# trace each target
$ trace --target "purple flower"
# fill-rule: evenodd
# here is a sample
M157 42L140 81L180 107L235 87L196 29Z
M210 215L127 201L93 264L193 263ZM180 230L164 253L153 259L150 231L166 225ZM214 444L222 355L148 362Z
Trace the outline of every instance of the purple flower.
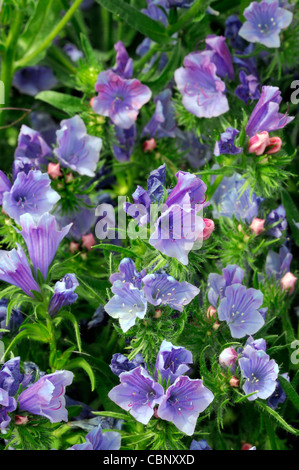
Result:
M49 90L54 87L58 83L51 69L47 67L43 66L30 66L21 69L16 72L13 78L13 86L18 89L19 92L28 95L33 96L37 95L40 91Z
M158 379L158 372L160 372L162 379L171 384L174 382L177 377L186 373L190 369L189 364L193 363L192 353L183 347L174 346L171 342L167 342L166 340L163 340L157 357L155 369L155 379Z
M3 194L10 191L12 185L11 183L5 174L0 170L0 205L2 205L3 201Z
M202 439L198 441L194 440L192 440L191 444L189 449L192 450L212 450L205 439Z
M101 425L93 428L86 436L86 442L82 444L77 444L68 449L69 450L119 450L121 443L121 436L119 432L106 431L104 434L102 431Z
M243 149L235 146L234 142L236 137L239 133L239 131L233 128L229 127L230 128L227 128L225 132L221 134L220 139L220 141L217 141L215 145L214 151L214 155L219 156L224 154L237 155L241 153Z
M293 117L288 117L288 115L279 113L279 106L282 100L281 93L278 87L267 86L263 86L261 96L250 117L246 128L246 132L249 137L252 137L260 132L265 131L271 132L283 128L295 118Z
M166 165L164 164L159 167L151 172L148 179L148 189L147 191L151 200L152 203L156 203L155 202L159 203L164 196L165 192L164 189L166 178Z
M68 413L65 407L65 399L64 395L65 391L65 387L71 384L73 380L73 373L65 370L60 370L51 374L45 375L21 393L18 398L19 407L20 411L26 411L35 415L43 416L50 420L51 423L55 423L68 420Z
M209 274L208 279L208 299L211 305L217 308L217 304L220 295L220 299L224 298L225 294L226 288L234 284L241 284L243 280L244 273L242 269L236 265L229 265L222 270L222 276L218 274L214 273Z
M140 272L137 271L133 260L129 258L124 258L119 265L119 273L115 273L111 275L109 279L112 284L117 281L132 283L136 288L141 289L142 278L145 276L146 272L144 269Z
M235 15L230 15L227 19L225 23L225 37L230 40L229 41L231 46L232 47L238 51L243 52L249 44L244 39L239 36L239 31L242 26L242 23L239 18Z
M177 184L170 193L165 203L169 207L175 204L191 203L193 207L196 205L200 205L204 204L206 198L205 194L207 187L203 181L197 176L187 172L181 171L176 173L177 180Z
M227 99L224 93L225 89L225 85L223 81L216 76L216 65L212 63L210 57L203 53L191 53L184 58L184 66L175 71L175 80L178 88L183 97L183 104L188 111L198 117L202 117L209 118L216 117L228 111L229 107Z
M290 272L290 267L293 256L289 251L285 245L280 248L279 253L277 253L271 250L268 253L266 260L265 268L266 274L268 278L274 277L276 280L280 280L287 272Z
M262 350L257 350L247 345L244 349L244 357L239 358L239 365L243 376L246 380L243 386L243 389L246 394L256 393L247 398L252 401L257 398L266 399L272 395L276 387L276 382L279 370L277 364L274 360L270 360L269 356Z
M121 384L113 388L108 394L109 398L119 406L130 413L136 420L146 425L154 414L154 408L156 404L160 404L163 398L164 391L162 386L153 380L146 370L140 366L128 372L125 372L120 375Z
M129 79L132 78L133 74L133 60L129 57L124 44L120 41L114 45L114 49L115 49L117 53L116 60L116 64L112 71L118 75L125 79Z
M30 121L34 128L39 131L43 138L47 143L47 144L51 146L56 144L56 131L59 127L57 123L54 121L50 115L44 112L38 111L34 111L30 113Z
M34 171L39 170L41 169L37 159L31 159L25 157L21 158L14 159L12 168L13 180L15 180L18 174L18 173L23 172L27 175L29 171L34 170Z
M117 145L113 145L113 152L116 159L120 162L126 161L130 161L134 148L136 136L137 135L136 124L134 124L128 129L122 129L121 127L115 126L114 127L115 132L115 136L117 140Z
M211 36L207 36L206 40L207 51L212 51L211 58L211 62L216 65L216 70L217 76L224 77L227 75L228 78L232 80L234 79L234 70L232 61L230 53L228 48L226 44L226 38L223 36L209 35Z
M245 344L245 347L248 346L248 345L257 350L263 350L265 353L267 348L266 341L262 338L258 339L254 339L254 338L250 336L247 340ZM244 353L245 355L246 353L246 352ZM243 353L241 354L243 355Z
M9 395L7 391L0 388L0 430L4 430L9 424L11 420L7 413L9 413L15 411L17 406L17 403L15 399Z
M194 2L194 0L166 0L166 3L169 8L174 7L189 8Z
M199 294L199 289L188 282L178 282L173 277L166 274L147 274L142 280L144 285L143 290L148 301L154 306L168 305L173 309L182 312L184 306L189 304L195 296Z
M22 125L18 138L18 144L14 155L15 159L25 160L25 162L28 162L28 159L32 161L32 163L36 165L48 163L48 158L52 156L52 151L42 136L38 131L32 129L26 125Z
M145 370L146 368L146 364L142 355L138 353L131 361L125 356L123 354L117 353L115 354L114 354L112 358L111 363L109 366L111 370L115 375L120 376L121 373L130 371L140 366L142 366Z
M248 289L240 284L234 284L226 288L225 294L225 298L222 299L218 308L218 314L219 320L227 322L233 338L239 338L256 333L263 326L265 322L259 310L263 302L263 295L261 291L252 288Z
M8 392L9 396L14 396L17 392L21 384L23 388L27 386L31 379L31 374L20 374L20 357L15 357L3 364L0 370L0 388Z
M147 302L142 291L138 289L131 283L118 280L113 284L111 289L114 295L104 307L107 313L113 318L118 318L119 320L120 326L124 332L128 331L135 323L137 318L143 319L146 313L147 307Z
M53 260L60 243L70 230L71 224L65 227L60 231L57 230L55 217L48 213L43 214L36 225L31 214L27 213L20 216L20 224L22 228L21 234L26 243L30 258L34 266L35 274L37 274L38 268L46 281L49 266Z
M241 84L237 87L235 93L237 97L243 101L247 105L249 101L255 100L259 99L261 95L259 89L259 82L257 77L251 74L250 75L246 75L245 71L241 70L239 76Z
M84 57L84 56L83 52L78 49L74 44L68 43L63 47L63 49L68 56L70 57L73 62L78 62L79 60L80 59Z
M128 129L134 125L141 107L150 100L152 94L150 89L146 86L141 84L137 79L124 79L110 70L99 73L97 82L95 86L98 96L93 99L93 108L96 113L110 118L114 124L124 129Z
M165 89L164 91L155 97L154 102L156 103L156 107L154 115L145 127L142 133L142 137L147 135L153 138L161 139L162 138L171 138L175 137L176 122L175 121L175 114L173 106L171 102L171 92L169 89Z
M178 150L184 154L184 156L191 166L191 167L195 169L199 169L211 160L212 154L210 146L205 143L201 142L196 134L192 131L188 132L177 129L176 132L176 142L178 146Z
M62 211L60 207L55 210L55 216L61 229L67 225L72 224L68 236L73 238L76 240L81 240L82 235L89 233L96 220L95 211L90 207L85 206L91 206L91 200L86 196L82 196L78 195L77 200L78 204L82 204L82 206L79 206L73 209L67 208L63 208L67 210L66 212Z
M279 406L277 405L284 403L286 399L286 395L279 381L277 381L275 390L271 396L269 397L267 402L268 406L274 410ZM290 381L290 379L288 373L285 373L280 375L286 379L286 380Z
M80 175L95 176L96 167L99 160L100 153L102 146L102 139L97 137L91 136L87 134L84 121L77 115L72 118L62 121L60 130L56 131L58 146L54 152L58 159L61 165L79 173Z
M31 170L27 175L22 172L18 173L17 177L10 191L3 194L3 210L18 223L20 222L20 216L26 213L30 213L35 220L45 213L50 211L60 198L57 192L51 188L51 181L48 174L44 174L40 171L35 171Z
M267 233L275 238L281 238L283 234L287 227L286 212L283 206L281 205L276 209L271 211L268 215L266 221L266 225L269 226L274 226L267 230Z
M159 407L158 412L158 416L162 419L172 422L178 429L188 435L192 435L195 430L196 424L199 414L207 408L213 400L214 396L211 391L204 386L202 380L197 379L193 380L186 376L180 376L175 381L167 390Z
M23 321L23 317L19 309L13 309L8 324L6 323L7 315L8 300L3 298L1 299L0 300L0 328L2 329L6 329L12 331L16 330L22 323ZM0 332L0 340L2 337L3 333Z
M34 279L29 265L25 254L21 246L17 244L17 250L13 249L10 251L0 250L0 279L8 283L16 286L22 289L25 293L31 297L33 297L32 290L40 292L39 286Z
M77 300L78 296L74 291L78 286L79 284L76 278L75 274L66 274L62 280L57 282L54 287L54 294L49 303L48 312L52 317L56 315L62 307L68 306L73 303Z
M282 29L287 28L291 23L293 18L293 14L287 10L279 7L278 1L268 0L264 0L259 3L253 1L244 11L244 15L247 21L244 23L239 32L240 36L250 42L258 42L269 48L276 48L280 47L280 39L279 35Z

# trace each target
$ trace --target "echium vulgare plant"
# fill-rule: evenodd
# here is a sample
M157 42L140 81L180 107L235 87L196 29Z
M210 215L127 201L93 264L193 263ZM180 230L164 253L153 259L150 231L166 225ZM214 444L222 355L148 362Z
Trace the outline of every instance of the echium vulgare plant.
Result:
M298 195L299 9L295 0L226 1L198 0L12 0L0 2L0 206L0 450L103 450L113 457L115 451L186 451L195 456L197 450L292 450L298 446L299 377L298 296L299 199Z

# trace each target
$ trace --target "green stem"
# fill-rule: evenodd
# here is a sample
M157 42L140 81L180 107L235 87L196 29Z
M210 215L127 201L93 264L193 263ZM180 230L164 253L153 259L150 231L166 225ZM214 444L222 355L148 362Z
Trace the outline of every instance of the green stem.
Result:
M149 62L149 61L155 53L159 51L160 47L158 44L154 44L148 52L139 60L135 62L134 66L134 70L137 71L143 68L146 63Z
M197 0L186 13L182 15L176 23L171 26L170 25L167 29L167 33L171 36L175 33L182 29L185 24L194 19L203 7L206 2L206 0Z
M19 68L24 66L30 62L35 58L48 47L65 26L76 11L79 7L83 0L76 0L73 4L62 19L53 30L49 36L43 41L39 47L35 49L32 53L26 56L26 55L21 59L15 63L15 68Z

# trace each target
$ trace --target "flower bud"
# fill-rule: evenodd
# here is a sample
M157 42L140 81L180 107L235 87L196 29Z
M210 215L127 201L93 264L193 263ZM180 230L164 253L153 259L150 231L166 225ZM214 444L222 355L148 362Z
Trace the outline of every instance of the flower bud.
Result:
M91 232L90 234L84 235L82 237L82 246L86 248L88 252L89 251L90 251L92 247L96 245L96 242L93 234Z
M60 169L60 165L59 163L55 164L53 163L49 163L47 172L52 179L54 180L62 176L63 176Z
M144 152L152 152L156 147L156 142L154 138L147 140L143 143L143 148Z
M260 156L264 154L266 149L270 144L270 140L268 131L264 131L258 134L257 134L249 139L249 145L248 149L249 153L254 153L258 156Z
M261 233L263 232L264 228L265 221L264 219L260 219L256 217L252 220L250 227L250 228L253 234L254 232L255 236L257 236Z
M238 355L234 348L233 347L229 347L229 348L224 349L221 353L219 357L219 362L222 367L226 368L231 367L232 371L233 370L235 369L235 365Z
M291 272L287 272L283 277L280 282L281 287L284 291L288 291L290 295L291 294L293 293L297 280L297 279Z
M79 243L73 242L74 241L70 242L69 248L72 254L73 254L77 251L79 251Z
M210 219L204 218L203 218L205 225L205 227L203 231L202 238L203 240L207 240L210 236L213 231L214 231L215 227L214 221Z
M15 415L15 424L18 425L23 425L27 424L29 420L28 417L29 416L25 416Z
M233 387L238 388L240 383L240 380L238 379L234 376L230 379L229 383L231 387Z
M279 152L282 146L282 140L278 137L271 137L270 140L270 148L267 148L266 152L269 156L269 154L273 154Z
M212 306L209 306L209 307L206 313L207 319L209 319L209 320L214 318L215 320L216 318L216 308Z

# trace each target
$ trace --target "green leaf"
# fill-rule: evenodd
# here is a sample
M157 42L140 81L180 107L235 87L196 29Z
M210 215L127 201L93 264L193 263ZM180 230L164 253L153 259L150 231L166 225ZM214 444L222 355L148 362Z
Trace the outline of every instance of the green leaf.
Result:
M87 110L88 106L82 102L80 98L73 96L54 91L43 91L38 93L35 98L47 103L56 108L63 111L71 116L75 115L74 114L83 112Z
M144 14L132 6L126 3L122 0L97 0L97 2L109 11L122 19L130 26L143 34L151 39L155 42L160 44L164 44L169 42L170 38L167 34L166 29L162 23L154 20Z
M131 417L127 414L125 414L113 412L93 412L95 411L91 412L95 415L97 415L107 417L115 418L116 419L127 420Z
M79 327L75 317L72 313L65 311L64 311L56 315L54 320L57 320L55 319L60 318L68 320L71 322L74 328L76 337L77 344L79 352L83 351L82 350L81 340Z
M295 224L295 222L299 223L299 212L297 207L292 198L289 194L284 188L282 191L282 203L286 211L286 215L287 219L292 231L293 238L297 246L299 246L299 229Z
M107 251L112 252L110 251L115 251L123 254L127 257L132 257L132 256L136 258L142 259L142 257L138 255L133 251L127 248L120 247L112 244L101 244L93 247L94 248L100 248Z
M299 396L289 381L284 378L283 376L279 375L278 379L284 391L289 399L297 410L299 411Z
M23 339L28 338L32 340L47 343L51 342L51 337L48 330L43 324L33 323L31 324L26 324L21 326L22 330L17 335L11 342L7 348L5 352L4 357L6 357L9 351L13 349L13 347Z
M256 400L255 402L256 406L262 410L264 412L268 413L269 416L275 421L277 425L289 432L295 435L299 435L299 430L298 430L294 428L285 421L276 411L272 409L262 401Z
M94 373L91 367L87 361L83 358L77 358L69 361L67 366L69 370L70 369L82 368L87 374L90 380L91 386L91 390L94 391L95 387L95 378Z

